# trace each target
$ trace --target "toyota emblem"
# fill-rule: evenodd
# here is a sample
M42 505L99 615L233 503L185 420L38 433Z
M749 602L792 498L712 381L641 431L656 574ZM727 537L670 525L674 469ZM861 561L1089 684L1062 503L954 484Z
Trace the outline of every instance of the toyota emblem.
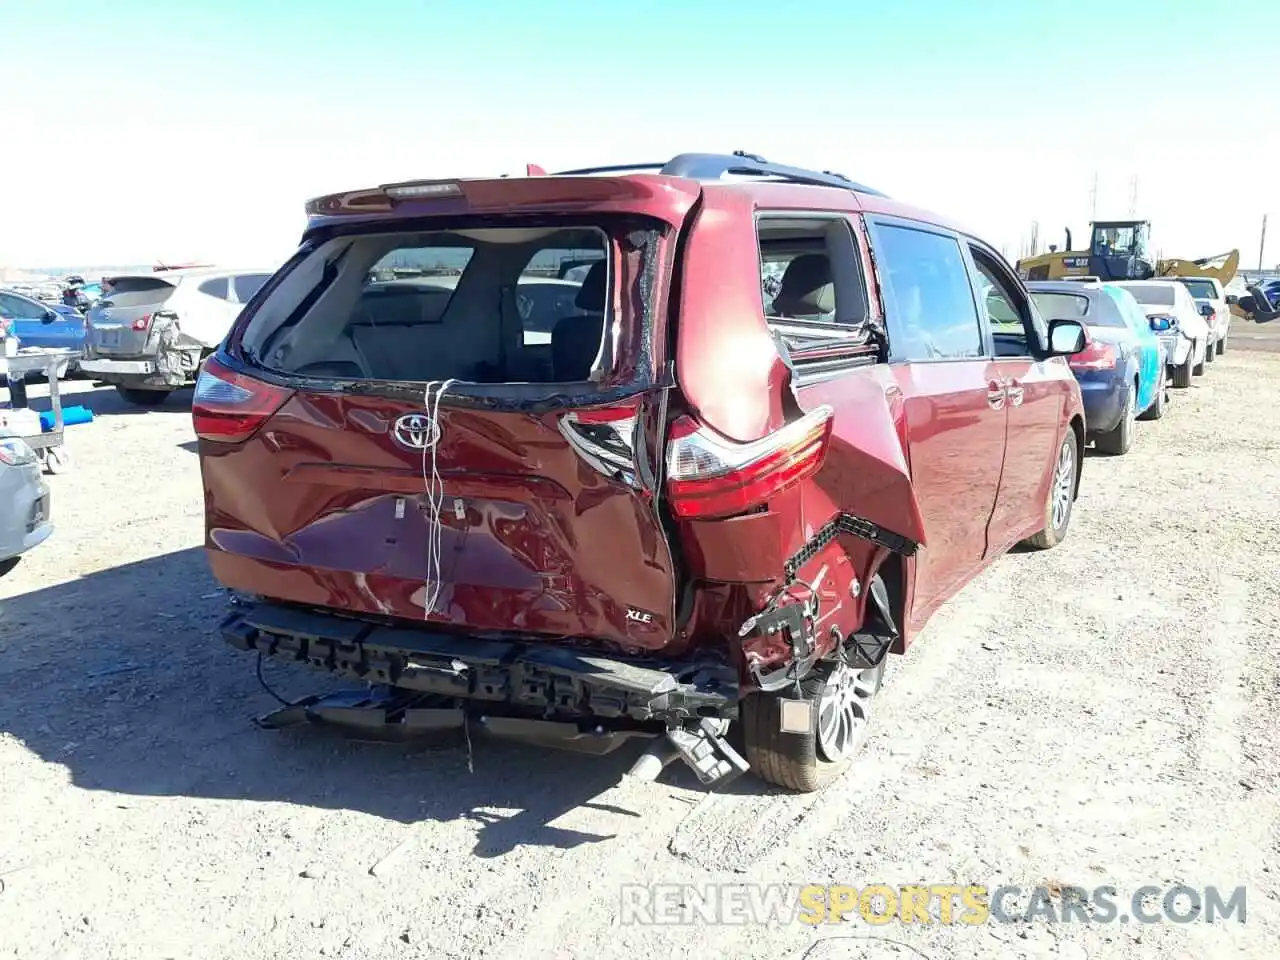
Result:
M394 422L393 435L398 443L407 448L415 450L425 450L435 445L440 436L440 426L426 414L420 413L411 413L400 417Z

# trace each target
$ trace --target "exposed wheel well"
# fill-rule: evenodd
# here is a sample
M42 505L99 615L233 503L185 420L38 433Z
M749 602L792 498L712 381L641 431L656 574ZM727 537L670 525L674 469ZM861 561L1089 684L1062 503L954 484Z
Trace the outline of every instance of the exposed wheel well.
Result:
M902 556L896 553L889 553L874 573L879 576L884 584L888 595L891 614L898 629L899 637L890 648L891 652L900 654L905 652L903 639L906 632L905 589L905 564Z

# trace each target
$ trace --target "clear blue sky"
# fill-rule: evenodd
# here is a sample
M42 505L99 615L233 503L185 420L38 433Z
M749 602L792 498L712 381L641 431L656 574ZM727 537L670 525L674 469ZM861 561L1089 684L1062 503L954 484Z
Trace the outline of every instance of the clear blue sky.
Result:
M1155 220L1155 242L1168 254L1200 256L1238 245L1256 266L1258 221L1269 210L1275 221L1267 262L1280 261L1280 108L1280 7L1271 0L1223 3L1218 13L1202 2L783 3L752 8L740 2L609 4L557 2L217 2L179 3L0 0L0 264L125 263L196 257L242 262L280 260L301 232L303 200L316 193L419 176L496 174L522 166L659 159L687 150L747 149L781 161L837 169L898 196L964 219L1014 256L1033 219L1040 220L1042 238L1086 228L1093 171L1099 175L1098 217L1128 215L1130 177L1139 176L1138 212Z

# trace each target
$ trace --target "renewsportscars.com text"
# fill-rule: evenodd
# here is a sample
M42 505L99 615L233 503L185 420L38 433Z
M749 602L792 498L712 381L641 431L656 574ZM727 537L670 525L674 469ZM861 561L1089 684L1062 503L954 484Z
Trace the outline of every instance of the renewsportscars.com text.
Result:
M798 923L816 925L860 920L870 925L905 924L973 925L1041 921L1061 923L1141 923L1246 922L1246 888L1233 888L1145 885L1122 895L1115 886L1083 887L1052 885L1027 887L946 884L891 885L674 884L627 885L621 889L620 923L644 925L724 924L729 925Z

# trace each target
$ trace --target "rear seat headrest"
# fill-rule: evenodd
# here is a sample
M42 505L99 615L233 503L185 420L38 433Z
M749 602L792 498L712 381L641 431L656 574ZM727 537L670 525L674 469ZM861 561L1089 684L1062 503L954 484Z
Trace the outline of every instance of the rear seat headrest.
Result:
M773 301L772 309L775 314L786 317L817 316L831 313L835 308L835 293L829 261L826 254L801 254L794 258L784 272L779 290Z
M606 296L607 262L603 259L593 264L588 270L581 287L575 298L575 307L586 312L604 313L606 302Z

